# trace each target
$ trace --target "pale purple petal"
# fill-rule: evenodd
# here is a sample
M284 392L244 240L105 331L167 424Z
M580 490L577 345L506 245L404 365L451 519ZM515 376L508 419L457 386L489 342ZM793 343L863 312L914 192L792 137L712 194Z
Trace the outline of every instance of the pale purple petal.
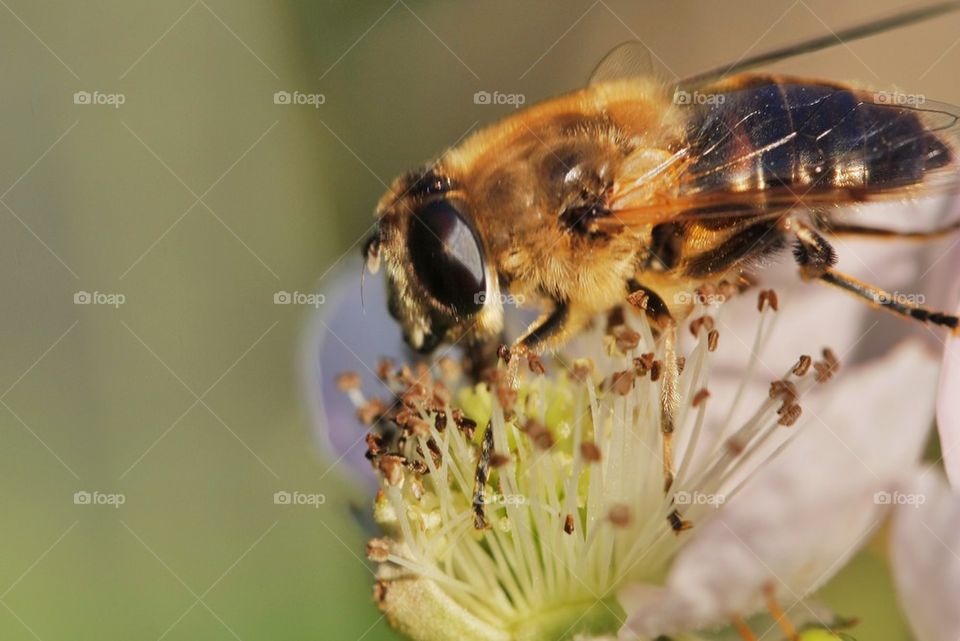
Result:
M960 608L957 603L960 596L960 495L952 493L948 485L936 472L930 470L902 496L901 504L896 507L890 544L895 583L903 609L918 641L955 641L960 638Z
M391 395L375 374L379 360L387 356L398 362L409 360L399 327L386 311L383 277L368 275L365 280L363 296L365 305L361 303L360 281L362 265L359 259L346 260L341 268L326 278L322 293L325 298L323 305L310 315L301 353L301 371L313 430L321 453L348 474L363 479L375 488L375 476L365 456L366 448L364 441L367 430L358 420L355 407L347 396L337 388L335 381L340 372L353 371L362 377L362 391L367 398L381 397L387 399Z
M919 458L932 421L937 361L918 341L902 345L882 359L850 370L800 403L804 407L803 432L781 455L757 473L742 492L721 508L715 518L693 529L693 538L680 552L662 589L634 587L623 591L623 605L630 615L629 626L636 633L651 636L676 632L695 622L697 626L726 623L733 614L749 614L764 606L764 586L772 586L780 599L793 604L832 576L858 548L882 516L885 506L875 500L875 493L892 489Z

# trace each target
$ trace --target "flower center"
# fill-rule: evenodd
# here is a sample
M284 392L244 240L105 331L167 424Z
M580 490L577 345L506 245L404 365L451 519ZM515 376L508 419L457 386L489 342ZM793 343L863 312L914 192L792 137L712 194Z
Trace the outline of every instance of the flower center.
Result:
M807 389L831 376L837 362L828 349L817 363L805 355L771 386L769 396L742 424L730 422L748 382L746 377L718 420L708 420L710 359L719 338L715 308L698 305L688 324L693 344L681 355L642 318L623 321L579 339L589 358L554 358L548 374L538 358L530 357L524 371L502 364L480 383L467 382L454 361L442 358L434 368L381 365L379 374L395 396L394 403L364 399L351 376L341 379L369 426L368 456L382 479L374 514L385 535L370 542L367 555L381 564L376 599L394 626L415 639L440 639L454 631L465 639L563 639L578 633L615 632L624 616L616 600L617 590L628 582L661 583L679 548L741 487L754 470L782 449L801 411L798 401ZM753 353L745 369L748 378L773 322L775 306L764 291Z

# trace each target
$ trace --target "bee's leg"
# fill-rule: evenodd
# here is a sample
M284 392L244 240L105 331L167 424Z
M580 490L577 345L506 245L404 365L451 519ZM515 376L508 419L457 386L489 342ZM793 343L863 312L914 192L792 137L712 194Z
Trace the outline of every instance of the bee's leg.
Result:
M539 354L552 342L562 338L567 330L570 313L569 307L565 301L554 301L552 309L546 312L528 327L525 333L514 342L511 352Z
M516 384L520 357L538 355L553 343L559 342L566 334L569 329L570 311L568 304L562 301L555 300L551 309L543 314L529 326L522 336L517 339L510 348L503 351L499 354L505 361L507 365L508 378Z
M673 456L673 435L678 402L678 386L679 370L676 350L677 336L677 324L663 299L654 291L641 285L635 281L628 282L631 292L627 298L628 302L642 310L647 316L652 326L660 330L660 336L664 350L664 361L661 376L660 402L661 406L662 455L663 461L664 491L668 492L673 483L675 474Z
M837 257L830 243L813 229L804 225L799 225L794 230L797 240L794 255L800 267L801 276L805 279L817 279L839 288L864 300L874 306L918 321L946 327L957 333L960 326L960 320L955 316L931 309L914 303L904 296L893 294L838 271L833 268Z
M924 231L901 231L876 227L871 227L842 223L833 223L825 220L816 227L826 235L837 235L858 236L868 238L918 240L916 241L933 240L945 237L960 230L960 221L935 229Z

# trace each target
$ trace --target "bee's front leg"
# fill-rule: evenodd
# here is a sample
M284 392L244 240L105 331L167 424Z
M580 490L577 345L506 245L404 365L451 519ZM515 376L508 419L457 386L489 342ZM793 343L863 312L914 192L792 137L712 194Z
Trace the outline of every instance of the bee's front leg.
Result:
M553 300L551 308L530 325L524 334L516 340L510 350L511 354L540 354L552 343L558 343L565 337L569 330L570 312L569 306L565 301Z

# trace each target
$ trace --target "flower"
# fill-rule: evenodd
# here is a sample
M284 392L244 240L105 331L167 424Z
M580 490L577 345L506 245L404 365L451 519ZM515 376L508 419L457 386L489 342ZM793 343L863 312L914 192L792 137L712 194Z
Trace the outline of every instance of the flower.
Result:
M833 373L835 356L827 352L814 363L766 355L775 313L768 307L748 324L722 309L698 309L693 318L703 317L680 376L678 414L673 453L677 478L664 493L664 461L658 398L666 356L641 319L630 331L584 337L576 348L592 357L593 373L587 360L553 365L545 376L527 372L515 390L507 372L500 370L486 389L467 385L447 360L444 372L386 367L339 381L378 430L366 440L381 488L374 511L385 533L372 541L367 552L380 564L377 600L395 626L415 639L551 639L575 634L620 634L622 638L651 638L730 625L759 612L793 607L790 619L829 629L836 620L804 600L854 553L891 507L877 496L901 485L911 464L917 460L932 416L936 363L915 341L901 346L872 363L843 371L824 394L818 382ZM728 368L720 353L710 352L710 322L725 344L753 354L747 367ZM360 391L371 389L370 379L384 381L387 398L379 403ZM737 335L758 324L757 340L741 341ZM487 478L478 477L477 459L485 459ZM766 362L780 369L770 375Z

